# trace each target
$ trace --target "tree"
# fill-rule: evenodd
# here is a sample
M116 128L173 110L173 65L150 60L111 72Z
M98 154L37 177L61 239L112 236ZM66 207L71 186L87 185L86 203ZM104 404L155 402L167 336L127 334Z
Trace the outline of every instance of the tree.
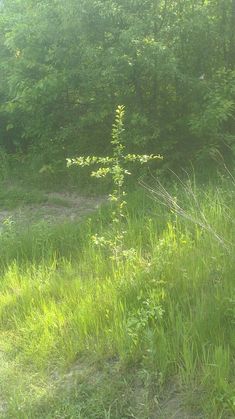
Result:
M208 155L215 146L222 154L234 140L233 108L234 104L234 70L235 0L209 0L205 1L185 0L176 1L162 0L119 0L68 0L64 3L59 0L5 0L0 19L0 37L1 53L0 61L2 82L0 118L2 122L2 142L10 150L17 146L40 157L44 163L63 161L67 155L93 153L109 153L109 127L111 123L113 109L123 102L128 108L125 140L128 151L159 152L165 156L166 164L181 164L183 155L184 161Z

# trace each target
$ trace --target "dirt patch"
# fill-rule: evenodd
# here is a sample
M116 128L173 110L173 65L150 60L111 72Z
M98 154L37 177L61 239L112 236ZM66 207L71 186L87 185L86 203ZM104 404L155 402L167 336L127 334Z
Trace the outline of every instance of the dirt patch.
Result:
M98 209L103 203L107 202L107 197L103 196L99 197L87 197L66 193L60 193L50 193L46 194L47 199L45 203L25 205L17 209L11 210L0 210L0 225L4 223L11 223L11 222L19 224L24 223L31 223L43 221L54 223L64 221L71 221L82 218L84 216Z
M189 407L187 398L186 394L187 392L177 384L177 378L175 378L175 382L170 382L166 388L164 393L164 397L159 400L157 406L156 413L150 419L203 419L204 417L202 413L193 408L193 413ZM196 401L196 394L195 399Z
M107 393L109 394L110 417L118 418L117 413L119 411L120 417L132 417L138 419L203 419L204 415L198 412L190 412L187 403L183 389L172 383L166 387L164 396L160 393L158 398L158 390L153 385L142 380L137 371L132 371L131 375L126 375L120 367L118 360L106 361L98 365L84 360L72 366L66 374L61 377L59 374L55 377L61 391L70 393L75 388L90 389L90 393L95 395L98 400L105 400Z

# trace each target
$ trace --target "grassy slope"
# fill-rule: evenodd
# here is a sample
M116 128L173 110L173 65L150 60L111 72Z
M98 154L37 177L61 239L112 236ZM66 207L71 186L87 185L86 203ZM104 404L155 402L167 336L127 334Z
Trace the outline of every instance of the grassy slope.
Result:
M140 192L130 195L126 243L127 248L135 248L136 252L125 261L115 262L109 260L107 252L90 245L90 235L108 228L109 216L106 208L80 225L72 223L50 227L43 223L18 231L7 224L0 237L1 290L0 297L0 416L8 418L130 418L169 418L178 410L181 419L193 412L195 417L212 418L234 418L235 386L234 353L235 340L234 325L235 317L234 286L235 262L233 257L234 245L234 186L232 183L221 188L209 187L196 191L197 202L180 187L173 191L181 202L189 219L177 216L161 205L148 199Z

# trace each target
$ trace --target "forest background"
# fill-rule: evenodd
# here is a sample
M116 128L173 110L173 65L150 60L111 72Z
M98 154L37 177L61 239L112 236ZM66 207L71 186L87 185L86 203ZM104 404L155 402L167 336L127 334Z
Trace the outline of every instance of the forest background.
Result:
M100 1L93 0L67 1L4 0L1 5L0 27L0 148L13 162L33 170L36 176L53 177L61 176L61 181L66 179L66 158L76 155L91 154L108 155L110 151L110 133L114 112L118 105L122 104L126 106L125 135L125 144L129 152L159 153L165 157L163 167L175 168L191 164L207 168L218 155L229 162L234 157L235 129L234 115L235 105L235 0L169 1L138 0Z
M234 168L235 146L235 0L0 0L0 418L139 419L233 419L235 415L235 285L235 185ZM109 180L90 177L91 171L98 177L108 176Z

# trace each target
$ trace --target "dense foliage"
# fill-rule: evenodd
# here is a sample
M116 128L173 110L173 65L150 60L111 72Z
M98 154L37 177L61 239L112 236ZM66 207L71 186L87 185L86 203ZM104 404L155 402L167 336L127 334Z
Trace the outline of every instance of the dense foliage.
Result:
M129 150L159 153L165 155L165 164L173 164L187 160L200 159L204 161L212 154L218 151L225 157L231 156L234 151L235 129L234 114L235 108L235 0L117 0L49 0L5 0L1 2L0 33L0 145L12 154L18 151L30 154L45 164L59 165L65 157L92 152L109 153L109 138L114 109L120 104L124 104L127 110L126 131L126 143Z

